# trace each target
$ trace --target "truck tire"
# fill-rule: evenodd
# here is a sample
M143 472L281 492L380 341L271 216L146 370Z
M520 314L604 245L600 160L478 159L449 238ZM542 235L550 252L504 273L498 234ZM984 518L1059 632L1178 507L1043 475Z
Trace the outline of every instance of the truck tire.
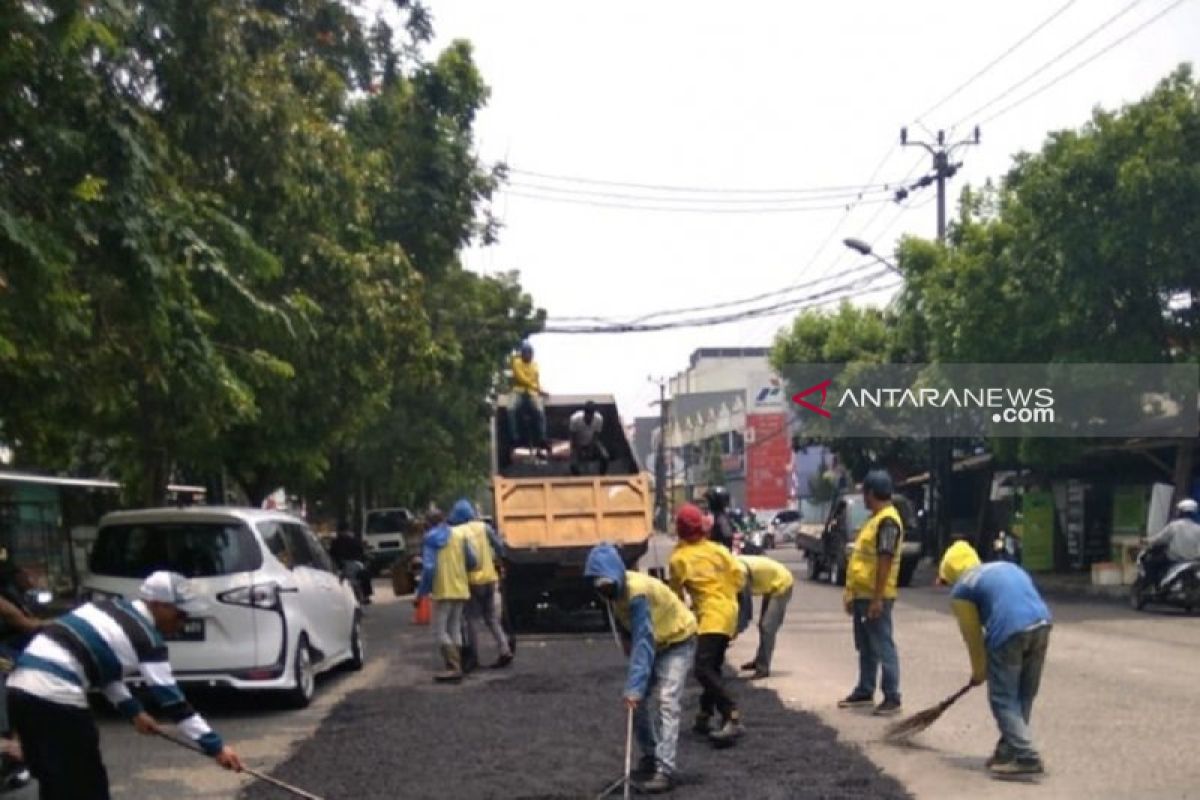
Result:
M902 558L898 578L898 585L901 587L908 587L911 583L920 558L912 558L906 559Z
M831 563L829 571L829 580L832 585L839 586L845 586L845 580L846 562L844 556L839 556Z
M819 558L813 553L806 554L807 574L807 578L811 581L818 581L822 571Z

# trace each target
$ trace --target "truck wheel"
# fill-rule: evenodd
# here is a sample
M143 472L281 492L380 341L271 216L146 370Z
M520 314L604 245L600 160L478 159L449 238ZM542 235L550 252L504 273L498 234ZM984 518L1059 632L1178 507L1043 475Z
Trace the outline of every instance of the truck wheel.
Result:
M832 585L839 586L844 586L845 582L845 569L846 567L844 557L837 557L831 564L829 570L829 580Z
M907 559L902 559L898 577L898 585L902 587L907 587L911 584L919 559L915 558Z

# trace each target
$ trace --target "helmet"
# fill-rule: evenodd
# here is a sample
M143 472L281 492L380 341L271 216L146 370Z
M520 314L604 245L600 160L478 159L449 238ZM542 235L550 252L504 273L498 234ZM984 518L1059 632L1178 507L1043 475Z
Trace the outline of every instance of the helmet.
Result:
M1181 514L1186 514L1191 515L1196 513L1198 509L1197 501L1191 498L1185 498L1178 503L1176 507L1177 511Z
M882 470L871 470L865 477L862 484L864 492L868 492L872 494L877 498L884 500L890 499L893 492L893 484L891 478L887 472Z
M709 488L705 493L704 497L707 501L712 512L716 513L728 508L730 503L730 496L728 491L725 487L719 486Z
M533 350L532 344L529 339L523 339L520 344L520 348L519 349L522 354L527 353L532 354Z
M676 531L680 539L690 542L695 542L704 537L703 516L697 506L689 503L682 506L676 514Z

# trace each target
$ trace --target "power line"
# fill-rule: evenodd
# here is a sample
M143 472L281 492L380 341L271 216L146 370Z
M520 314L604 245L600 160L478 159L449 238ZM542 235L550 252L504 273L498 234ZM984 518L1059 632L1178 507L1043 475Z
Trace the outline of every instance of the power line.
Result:
M1105 30L1140 4L1144 0L1133 0L1088 33L1055 56L1042 64L1015 84L1010 86L992 99L965 115L960 121L953 123L955 128L968 120L976 117L1031 81L1036 77Z
M979 70L972 75L942 98L916 117L915 121L924 127L922 120L944 105L1031 39L1071 7L1078 0L1069 0L1043 20L1039 24ZM932 132L924 128L932 136Z
M526 191L547 192L557 195L618 199L651 202L679 202L691 204L724 204L728 205L749 204L769 204L808 203L840 199L850 199L867 195L889 194L893 187L885 185L876 188L816 194L769 197L698 196L676 195L671 196L609 191L560 186L542 182L510 181L507 186Z
M1188 0L1176 0L1173 3L1092 55L1033 91L1004 107L987 118L980 124L985 124L994 120L1036 97L1097 59L1136 35L1179 7Z
M677 185L633 182L564 175L509 167L507 171L513 174L562 182L667 192L726 194L798 194L845 191L849 193L869 189L889 187L888 183L871 183L860 185L837 185L812 187L774 188L750 187L745 188ZM870 180L874 181L878 176L877 170Z
M547 321L551 323L578 322L590 322L608 324L637 324L661 317L715 310L753 303L795 291L809 288L835 279L843 279L852 274L863 272L870 268L878 268L878 261L871 260L856 266L836 276L830 276L789 286L752 296L705 305L651 312L628 319L622 320L607 317L585 316L552 317Z
M677 213L724 214L761 214L817 212L845 209L849 203L842 203L822 205L801 205L797 206L771 205L748 207L715 207L637 204L613 201L593 200L578 197L558 196L502 188L498 191L509 196L544 202L572 204L620 210L649 211ZM883 197L877 199L857 200L851 202L872 204L889 202L889 198Z
M546 333L571 334L605 334L651 332L675 329L713 326L768 315L798 310L802 307L821 304L845 295L849 292L859 292L870 286L881 278L895 275L890 268L883 268L870 275L863 276L859 281L834 287L803 297L736 313L661 323L656 323L547 327L542 330ZM878 287L872 291L879 291L901 283L897 281L886 287Z

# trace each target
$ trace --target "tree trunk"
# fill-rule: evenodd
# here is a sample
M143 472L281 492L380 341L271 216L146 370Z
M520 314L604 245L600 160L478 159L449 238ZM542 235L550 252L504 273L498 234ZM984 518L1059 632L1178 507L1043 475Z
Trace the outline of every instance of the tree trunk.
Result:
M1174 474L1174 494L1172 502L1172 508L1180 501L1190 495L1195 451L1197 439L1181 439L1176 444L1176 452Z

